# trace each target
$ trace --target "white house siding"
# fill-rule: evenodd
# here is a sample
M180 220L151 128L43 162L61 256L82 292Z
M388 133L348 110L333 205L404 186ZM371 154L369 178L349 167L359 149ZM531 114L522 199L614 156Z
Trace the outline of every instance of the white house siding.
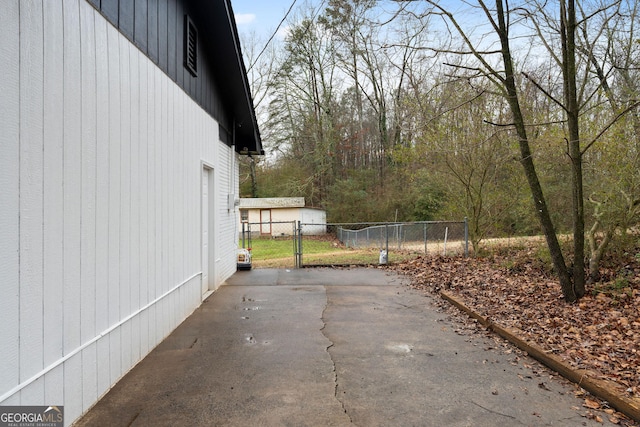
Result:
M216 175L216 187L226 190L218 193L215 209L220 220L216 222L215 237L215 268L217 283L221 283L229 277L236 271L237 267L236 249L238 244L236 230L237 230L238 212L234 206L231 210L228 203L227 194L235 195L239 193L239 164L235 150L221 143L219 147L220 152L218 164L221 172Z
M218 124L84 0L38 1L5 0L0 15L0 148L0 343L0 405L64 405L66 425L74 421L201 303L201 180L203 164L210 166L214 174L216 286L235 272L235 253L224 248L235 248L236 213L228 207L226 192L237 193L237 163L233 149L218 141Z

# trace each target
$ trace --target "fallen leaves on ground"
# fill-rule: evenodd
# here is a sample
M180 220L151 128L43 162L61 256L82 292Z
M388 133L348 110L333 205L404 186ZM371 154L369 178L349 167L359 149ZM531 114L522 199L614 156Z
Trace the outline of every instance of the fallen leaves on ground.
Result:
M537 257L535 247L502 250L483 258L424 256L390 267L410 277L412 287L434 293L444 290L454 294L481 315L499 324L521 331L523 339L537 344L547 351L560 357L575 368L588 371L593 377L615 382L621 395L640 398L640 259L632 254L614 264L604 264L602 277L609 281L587 287L587 294L576 303L570 304L564 301L559 284ZM600 409L600 403L586 398L584 405L590 409Z

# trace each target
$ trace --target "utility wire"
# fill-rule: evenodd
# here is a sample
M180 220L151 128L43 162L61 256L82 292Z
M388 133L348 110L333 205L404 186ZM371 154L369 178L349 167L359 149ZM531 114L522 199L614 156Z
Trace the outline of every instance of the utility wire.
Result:
M262 54L264 53L269 45L275 37L280 29L280 28L287 18L295 5L297 0L293 0L293 2L273 33L268 40L264 47L257 56L254 61L250 66L248 71L250 71L257 63Z

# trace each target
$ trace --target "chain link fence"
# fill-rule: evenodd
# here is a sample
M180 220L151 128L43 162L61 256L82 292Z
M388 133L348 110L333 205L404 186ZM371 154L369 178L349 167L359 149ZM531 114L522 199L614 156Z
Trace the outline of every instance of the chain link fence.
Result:
M468 254L468 230L466 221L427 221L423 222L399 223L368 223L326 224L326 233L311 235L304 232L304 227L309 224L300 224L301 232L299 236L299 252L296 266L347 265L362 265L383 264L400 261L419 254Z
M413 257L417 254L468 255L468 230L466 221L434 221L403 223L384 223L312 224L293 222L242 223L239 247L251 249L253 267L275 267L294 268L313 266L346 265L375 265L401 261Z

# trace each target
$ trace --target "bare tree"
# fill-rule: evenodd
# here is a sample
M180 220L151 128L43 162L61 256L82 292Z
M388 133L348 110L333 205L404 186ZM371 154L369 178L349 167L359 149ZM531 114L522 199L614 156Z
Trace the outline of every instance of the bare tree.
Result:
M247 70L254 106L264 142L267 149L272 149L269 145L273 128L268 122L268 106L270 93L267 84L273 79L275 72L277 50L273 44L264 45L264 41L259 39L255 33L241 34L241 41L243 49L244 61L247 66ZM250 182L250 197L258 197L259 193L256 166L260 159L251 155L240 157L241 183L245 181ZM259 46L263 46L262 51Z
M637 82L638 54L634 46L637 42L638 1L619 1L599 6L603 12L595 26L588 25L590 12L580 7L581 19L579 52L591 66L598 82L597 89L603 92L610 108L609 121L599 125L606 130L624 116L622 126L616 126L618 137L607 138L606 144L616 146L616 150L598 150L597 156L591 156L601 166L593 172L598 175L598 182L588 199L592 204L594 209L592 226L587 230L587 239L589 246L589 282L599 280L599 264L609 245L618 235L625 236L628 228L640 221L640 190L637 183L640 179L640 119L637 108L640 87ZM610 173L611 169L617 172L613 178Z
M498 49L492 49L490 42L483 38L475 44L455 16L437 2L429 1L435 13L439 14L453 27L464 43L467 51L448 52L471 55L478 61L475 67L466 67L461 70L476 76L481 75L493 82L498 90L505 98L511 112L512 122L507 124L515 129L520 151L520 161L525 172L540 224L566 301L574 301L584 295L584 260L581 255L584 251L584 212L582 204L582 188L581 155L579 143L575 81L575 10L573 0L569 0L569 5L563 0L560 6L563 60L564 104L570 127L569 150L573 167L574 237L577 241L572 274L567 268L537 172L529 142L528 127L521 103L521 96L517 84L516 64L512 52L512 20L518 17L503 0L496 0L495 8L491 8L482 0L478 0L477 5L486 18L492 31L497 38ZM497 55L503 68L498 68Z
M306 194L311 204L320 206L329 187L335 178L336 158L335 154L336 138L334 108L336 104L335 93L335 75L336 69L334 48L330 40L323 35L321 28L310 18L304 18L299 24L292 27L285 43L286 53L270 86L273 96L270 105L271 119L279 126L279 142L286 145L289 152L309 173L308 190Z

